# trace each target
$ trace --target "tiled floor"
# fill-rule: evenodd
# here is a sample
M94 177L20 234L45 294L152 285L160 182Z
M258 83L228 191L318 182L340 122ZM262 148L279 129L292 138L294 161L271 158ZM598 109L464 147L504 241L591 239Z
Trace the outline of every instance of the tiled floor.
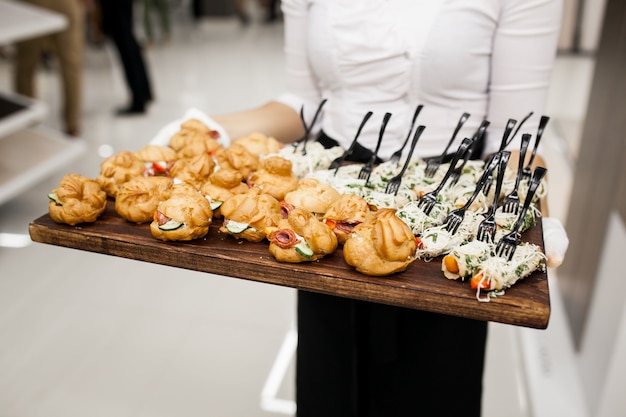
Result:
M285 378L276 389L276 396L288 402L262 401L261 395L265 386L284 339L292 328L294 312L293 290L38 244L31 244L21 248L0 248L0 417L147 416L281 416L293 397L292 368L287 365ZM124 149L135 150L142 146L166 123L181 116L189 107L197 107L210 114L225 112L257 104L282 91L282 26L255 23L243 29L234 19L205 20L195 27L183 9L175 11L176 30L171 44L153 46L147 52L157 99L145 117L113 118L113 109L127 102L118 60L112 48L91 48L87 54L84 138L89 147L83 158L0 207L0 233L27 234L28 222L46 212L47 194L66 171L96 176L103 157ZM546 157L550 165L550 207L552 215L564 220L569 192L571 163L577 152L577 129L584 114L587 83L593 67L592 59L561 57L557 64L549 111L553 118L546 138ZM524 417L532 415L518 329L509 326L491 325L485 386L485 417ZM59 91L55 72L43 72L40 78L43 99L50 107L48 126L58 127ZM10 88L8 61L0 61L0 88ZM572 89L568 80L576 79L581 89Z

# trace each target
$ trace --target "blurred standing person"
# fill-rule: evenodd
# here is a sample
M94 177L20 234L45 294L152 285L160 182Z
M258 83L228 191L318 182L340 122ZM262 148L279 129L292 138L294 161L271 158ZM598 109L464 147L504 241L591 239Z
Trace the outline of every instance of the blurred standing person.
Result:
M191 15L194 21L197 21L202 15L202 4L201 0L192 0L190 6Z
M247 0L235 0L235 7L237 16L240 21L242 25L247 26L250 22L250 17L248 11L248 4Z
M63 94L63 118L65 132L72 137L80 135L82 112L82 98L83 78L82 69L84 53L84 6L85 0L21 0L24 2L50 10L61 14L67 18L68 24L65 30L42 37L21 41L16 44L16 49L14 83L17 93L30 97L36 97L36 90L35 73L42 60L43 53L50 48L58 59L61 75Z
M101 16L100 5L98 1L89 0L87 9L86 14L87 12L87 26L86 30L87 36L87 41L96 46L100 46L104 44L105 40L104 35L102 29L102 20Z
M143 20L145 33L147 40L150 44L154 43L154 34L152 22L152 14L155 10L161 25L161 35L162 41L166 43L169 42L171 34L170 13L168 0L143 0Z
M266 12L265 23L271 23L276 22L279 18L280 4L280 0L262 0L261 3Z
M116 111L119 116L145 114L147 104L153 99L152 90L144 59L143 53L135 36L134 29L133 0L100 0L100 5L102 20L102 27L105 35L109 37L115 45L122 64L127 85L131 95L131 103L126 107L121 108Z

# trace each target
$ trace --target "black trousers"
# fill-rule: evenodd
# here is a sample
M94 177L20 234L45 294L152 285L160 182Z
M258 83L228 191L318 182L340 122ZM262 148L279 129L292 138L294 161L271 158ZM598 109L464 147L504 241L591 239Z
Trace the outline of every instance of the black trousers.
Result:
M298 291L298 345L296 361L296 398L299 417L403 417L407 416L444 417L481 417L482 382L487 333L487 322L480 321L308 292ZM364 162L371 158L372 152L360 145L353 154L350 160ZM337 142L322 133L317 139L326 147L336 146Z
M487 322L479 321L301 291L298 294L298 341L296 373L296 398L299 417L393 417L397 416L456 417L479 417L481 413L482 382L487 331Z
M126 83L131 95L131 107L143 109L144 104L153 99L152 89L142 51L134 34L133 0L100 0L103 31L115 44L124 72Z

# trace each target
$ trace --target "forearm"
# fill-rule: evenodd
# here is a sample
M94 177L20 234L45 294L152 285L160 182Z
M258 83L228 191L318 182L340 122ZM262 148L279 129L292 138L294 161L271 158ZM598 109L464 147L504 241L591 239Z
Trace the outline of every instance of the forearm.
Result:
M224 128L232 140L257 132L273 137L284 143L290 143L300 138L304 133L304 129L298 113L288 106L279 102L273 101L259 107L241 112L212 116L212 118Z
M522 134L535 132L546 105L546 99L556 54L561 18L562 1L558 0L508 0L503 3L503 10L494 39L491 61L489 93L489 105L487 118L490 122L486 153L494 152L498 150L504 129L509 118L515 119L519 122L532 111L534 115L528 120L515 138L508 146L509 151L519 149Z

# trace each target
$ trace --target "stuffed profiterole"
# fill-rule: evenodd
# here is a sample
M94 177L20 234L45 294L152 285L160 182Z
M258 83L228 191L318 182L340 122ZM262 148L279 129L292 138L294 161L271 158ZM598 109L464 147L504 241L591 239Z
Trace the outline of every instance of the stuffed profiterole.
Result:
M119 187L115 203L116 212L123 218L131 222L139 224L152 222L155 211L159 202L168 198L174 183L172 178L164 176L141 176L132 179Z
M161 175L169 176L169 169L171 165L178 157L176 152L168 146L165 146L149 144L139 149L135 154L144 164L145 168L144 175L148 176Z
M167 241L187 241L203 237L208 233L213 214L208 200L197 190L191 185L184 183L180 183L175 185L171 188L171 192L168 198L158 203L157 207L154 213L154 219L150 225L151 234L157 239Z
M109 197L115 198L120 186L133 178L143 175L146 169L143 162L133 153L129 151L122 151L102 161L100 168L100 172L96 180Z
M179 181L188 183L198 190L207 181L209 177L214 171L216 165L213 159L208 153L204 152L190 158L183 158L177 160L171 165L169 175Z
M311 213L305 210L296 208L289 212L287 219L282 219L276 227L266 227L266 235L270 243L269 250L276 260L280 262L286 262L297 263L317 260L333 252L338 246L337 238L327 225L319 220Z
M202 152L211 152L215 151L221 147L218 141L220 137L219 132L211 129L198 119L190 119L180 124L180 128L170 139L169 146L177 152L178 152L180 157L190 157Z
M279 201L283 200L286 194L296 189L298 182L298 178L292 173L292 162L279 156L272 156L260 161L259 169L248 176L246 180L249 187L253 188L257 188L262 192L271 195Z
M265 230L268 227L276 226L282 218L280 207L280 203L275 198L268 194L261 193L258 189L250 189L247 193L235 195L223 202L220 208L221 213L223 217L223 224L220 228L221 232L229 234L236 238L239 238L254 242L259 242L266 238Z
M364 198L353 194L342 194L339 198L330 205L324 217L325 222L336 235L340 244L344 244L349 237L355 227L360 224L369 222L374 219L375 207L371 206Z
M301 208L312 213L321 219L327 211L330 206L341 197L341 194L328 184L320 182L319 180L312 178L304 178L299 181L295 190L290 192L285 195L283 204L289 212L289 208Z
M248 192L248 187L243 181L243 177L240 172L232 169L220 169L209 176L209 180L201 186L200 190L210 203L213 210L214 217L218 218L222 217L220 209L222 203L236 194L242 194Z
M243 145L234 143L227 148L219 149L215 154L216 162L220 169L230 168L239 171L245 179L253 172L259 169L259 156L248 151Z
M107 195L98 182L92 179L83 176L79 174L67 174L61 180L57 188L48 195L49 199L49 212L50 216L55 222L67 224L73 226L82 223L88 223L95 222L100 215L105 211L107 202Z
M373 276L384 276L403 271L415 260L416 242L410 228L395 215L395 209L385 208L377 211L373 221L357 225L353 230L350 237L344 244L343 251L345 261L363 274Z
M257 156L262 157L278 153L283 146L280 142L273 137L264 135L263 133L255 132L247 136L241 137L232 142L244 146L249 151Z

